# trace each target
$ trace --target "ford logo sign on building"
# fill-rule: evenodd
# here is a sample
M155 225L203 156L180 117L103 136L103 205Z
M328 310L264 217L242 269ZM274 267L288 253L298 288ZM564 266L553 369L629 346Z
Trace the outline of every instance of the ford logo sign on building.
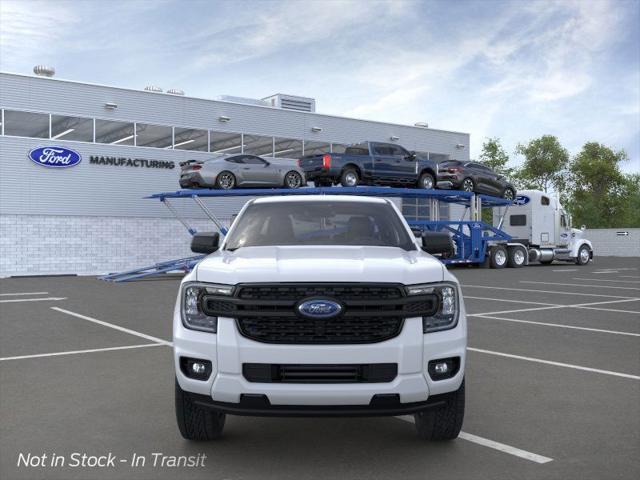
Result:
M343 309L341 305L335 301L323 299L314 299L312 300L308 300L303 302L298 305L298 312L304 316L321 319L334 317L340 314Z
M46 146L48 147L39 147L31 150L28 155L29 159L35 163L42 166L54 168L65 168L74 166L80 163L82 159L81 155L77 152L73 150L61 147Z

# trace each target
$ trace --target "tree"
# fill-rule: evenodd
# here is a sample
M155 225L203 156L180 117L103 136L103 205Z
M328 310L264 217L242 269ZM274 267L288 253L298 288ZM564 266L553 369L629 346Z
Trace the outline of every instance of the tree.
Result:
M506 166L510 159L508 155L502 146L500 140L496 136L491 138L487 138L482 147L482 152L479 157L481 163L499 173L508 177L513 174L514 169Z
M569 162L569 154L567 150L563 148L556 137L551 135L544 135L541 137L530 141L525 145L520 143L516 149L516 153L523 155L525 159L524 163L517 173L517 179L519 184L527 188L532 188L541 189L547 193L552 186L556 192L562 192L565 187L565 171Z
M576 224L584 224L593 228L631 226L622 224L633 224L634 218L638 226L638 200L640 181L637 175L625 175L621 172L619 164L627 159L627 155L623 150L615 151L608 147L596 142L588 142L583 146L581 151L573 158L569 167L569 200L567 205L573 215Z

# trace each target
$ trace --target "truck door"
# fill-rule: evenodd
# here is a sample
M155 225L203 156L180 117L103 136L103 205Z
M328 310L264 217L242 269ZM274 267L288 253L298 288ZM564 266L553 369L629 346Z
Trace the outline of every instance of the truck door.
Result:
M571 230L570 223L568 219L568 215L562 210L558 210L559 218L559 227L557 231L558 238L556 240L556 244L563 247L568 246L571 240Z
M390 145L394 159L393 166L394 175L398 177L398 179L404 183L410 182L414 183L417 179L416 177L417 161L414 156L410 155L408 151L399 145Z
M393 150L391 145L384 144L372 143L371 146L371 152L373 160L373 173L374 179L380 179L386 182L395 177L395 168L396 158L393 154Z

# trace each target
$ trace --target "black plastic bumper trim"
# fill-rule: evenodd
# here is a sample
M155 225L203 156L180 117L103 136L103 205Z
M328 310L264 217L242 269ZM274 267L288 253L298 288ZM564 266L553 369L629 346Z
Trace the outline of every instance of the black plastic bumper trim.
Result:
M374 395L369 405L272 405L265 394L242 394L239 403L213 401L208 395L190 394L194 402L201 406L211 408L223 413L242 416L283 417L358 417L393 416L417 413L432 408L443 407L452 393L443 394L430 396L425 402L401 403L399 394L380 394Z

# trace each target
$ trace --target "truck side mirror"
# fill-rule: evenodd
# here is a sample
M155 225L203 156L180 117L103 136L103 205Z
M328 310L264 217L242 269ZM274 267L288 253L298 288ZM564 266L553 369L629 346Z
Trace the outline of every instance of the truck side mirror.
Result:
M217 232L204 232L202 233L197 233L193 235L191 243L191 248L192 252L196 253L209 254L214 252L218 250L219 244L220 234Z
M415 160L416 158L416 152L414 151L409 151L407 156L405 158L409 160Z
M433 255L440 255L444 258L450 257L455 253L453 241L450 235L446 232L440 232L424 231L422 234L422 248L424 251Z
M583 231L586 230L586 225L581 225L581 228L579 228Z

